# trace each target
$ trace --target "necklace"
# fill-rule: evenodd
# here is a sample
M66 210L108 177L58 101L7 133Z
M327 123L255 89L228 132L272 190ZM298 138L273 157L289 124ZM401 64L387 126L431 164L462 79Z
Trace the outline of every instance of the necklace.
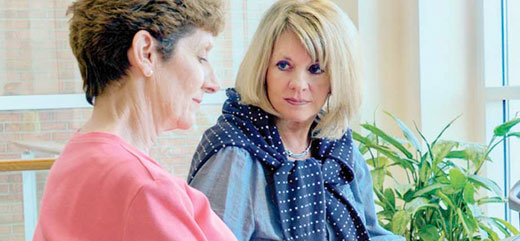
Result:
M309 152L311 147L311 143L310 142L308 146L303 152L299 153L294 153L290 151L290 150L286 148L285 150L287 157L290 157L296 159L300 159L306 156Z

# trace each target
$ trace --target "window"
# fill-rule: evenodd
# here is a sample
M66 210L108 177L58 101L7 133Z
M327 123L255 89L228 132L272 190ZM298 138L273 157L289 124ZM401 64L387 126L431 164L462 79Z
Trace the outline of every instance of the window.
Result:
M500 0L502 1L483 1L483 31L484 41L483 60L486 103L486 134L489 142L494 127L515 117L520 110L520 1ZM509 189L520 179L520 140L513 138L496 147L491 156L494 162L487 164L487 175L498 183L504 191L503 195L507 197ZM488 206L488 212L492 215L505 218L518 228L520 226L518 213L510 211L508 205L497 204Z

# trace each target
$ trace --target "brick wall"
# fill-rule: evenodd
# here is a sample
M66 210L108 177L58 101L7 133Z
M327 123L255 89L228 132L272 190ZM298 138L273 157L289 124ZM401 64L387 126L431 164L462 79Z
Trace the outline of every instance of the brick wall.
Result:
M68 28L65 14L66 8L72 1L68 0L0 0L0 96L21 95L82 93L80 75L74 58L68 45ZM17 141L38 140L65 143L70 137L90 116L91 109L62 109L58 110L0 111L0 159L19 159L25 150L13 143ZM218 37L210 58L222 85L223 89L233 86L236 70L251 37L254 32L262 14L274 1L226 0L226 26L224 32ZM151 150L151 156L175 176L186 177L194 151L203 131L214 123L221 109L221 104L203 104L200 109L196 127L186 131L174 131L161 135ZM24 233L22 190L22 172L0 173L0 240L25 240ZM48 171L37 171L38 200L40 200ZM44 157L49 154L35 152L36 157Z

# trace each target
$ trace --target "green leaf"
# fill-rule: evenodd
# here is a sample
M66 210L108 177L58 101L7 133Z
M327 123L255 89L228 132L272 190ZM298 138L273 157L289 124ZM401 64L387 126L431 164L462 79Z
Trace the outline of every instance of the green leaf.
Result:
M450 186L455 189L458 190L463 188L467 180L467 178L459 169L455 168L454 168L449 171L450 181Z
M512 128L519 123L520 123L520 118L516 118L514 119L509 121L501 125L497 126L494 130L494 135L499 136L504 136L508 134L508 133L511 129Z
M384 182L385 178L385 169L383 168L377 168L370 171L373 181L373 187L381 190L383 187Z
M413 158L413 155L398 141L394 138L388 135L381 130L375 126L368 124L362 124L361 126L366 129L380 137L398 149L409 158Z
M428 207L435 207L430 204L428 199L421 197L419 197L412 200L412 201L405 204L405 210L413 216L415 213L416 212L420 209Z
M417 197L422 196L422 195L440 188L447 186L447 184L437 183L430 185L425 187L421 189L416 192L415 191L414 197Z
M475 192L475 190L473 186L470 182L467 182L464 187L463 194L463 198L466 203L474 204L475 202L474 196Z
M508 230L507 226L506 226L498 220L502 220L497 218L491 217L487 218L484 219L488 221L490 221L488 222L500 230L505 236L510 236L511 234L510 230Z
M381 154L389 158L393 161L398 165L402 166L403 168L408 169L413 171L414 169L413 163L410 162L410 159L402 158L401 158L394 152L388 148L384 146L381 146L369 144L368 147L376 150Z
M433 141L431 146L433 147L435 146L437 142L447 129L459 118L460 118L461 115L458 116L448 123L442 130L434 141Z
M422 152L420 145L418 140L413 133L406 124L392 114L388 112L385 112L386 114L390 116L394 119L401 129L405 137L412 145L417 151Z
M372 143L369 139L364 137L357 132L355 131L353 131L352 134L353 139L365 145L367 144L371 144Z
M397 192L400 197L404 196L405 193L412 189L413 189L414 185L412 184L404 183L406 184L397 184L395 187L396 192Z
M407 228L410 221L410 218L408 214L405 210L399 210L399 211L395 213L392 219L391 224L391 229L394 234L403 236Z
M496 195L500 196L501 194L501 190L499 186L492 180L487 178L476 175L469 175L468 178L472 183L476 184L485 188L485 189L493 191Z
M426 145L428 150L428 151L421 159L421 161L425 160L427 155L433 160L432 152L431 147L429 143L424 136L417 126L415 122L414 124L415 128Z
M486 154L488 150L487 151L487 146L482 144L476 143L466 143L462 145L464 149L463 150L466 156L466 159L471 161L475 164L477 164Z
M378 157L367 159L367 164L375 168L384 167L382 166L388 165L389 161L389 159L387 157L381 156L379 157Z
M491 235L491 240L496 241L500 240L499 239L498 234L491 229L493 228L491 228L486 225L482 223L479 223L479 227L483 229L490 237Z
M388 210L385 210L381 211L377 213L378 217L386 219L391 220L391 219L393 216L394 212Z
M477 200L477 205L481 205L489 203L505 203L506 201L506 200L500 197L484 197Z
M434 156L434 161L432 166L437 166L437 164L443 160L450 152L453 148L458 146L458 142L452 141L440 141L438 144L431 148Z
M465 151L463 150L459 150L455 151L451 151L447 154L445 158L450 158L463 159L467 159L467 156Z
M467 204L467 207L469 211L473 217L478 218L482 216L481 210L480 209L477 205L473 204Z
M440 240L441 237L439 233L440 233L440 229L439 231L436 226L432 225L428 225L424 227L421 227L418 233L418 237L419 236L421 240L426 241L436 241Z
M461 209L457 208L457 214L459 218L459 223L462 224L463 228L467 235L471 237L473 232L472 231L470 228L469 224L465 221L467 221L465 217L462 213Z
M388 188L384 190L384 195L386 199L392 206L392 208L395 208L395 195L392 189Z
M435 194L441 199L443 203L445 203L449 208L453 209L457 208L456 207L453 203L448 196L447 196L442 192L439 190L437 190Z
M423 162L420 164L419 177L419 181L422 183L426 182L426 181L429 177L431 173L431 170L429 162ZM422 185L421 183L420 185Z
M512 233L514 235L518 235L519 233L519 231L513 226L508 222L502 219L493 217L490 219L492 219L497 222L503 225L510 231L512 231L509 233Z

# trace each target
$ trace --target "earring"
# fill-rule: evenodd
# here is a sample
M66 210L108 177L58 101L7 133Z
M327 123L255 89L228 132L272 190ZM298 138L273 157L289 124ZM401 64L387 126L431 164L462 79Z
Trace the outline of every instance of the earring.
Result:
M154 73L155 72L151 69L150 68L147 72L146 70L145 76L147 77L151 77Z

